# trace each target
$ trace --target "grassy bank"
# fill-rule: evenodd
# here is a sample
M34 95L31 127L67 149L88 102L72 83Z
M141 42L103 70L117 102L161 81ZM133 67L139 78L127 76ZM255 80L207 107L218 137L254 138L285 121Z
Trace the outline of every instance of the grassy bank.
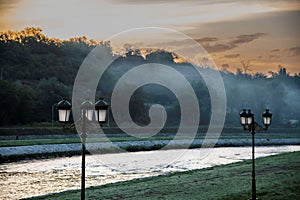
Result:
M40 126L34 125L36 126L20 126L4 127L0 127L0 136L14 136L37 135L45 135L58 134L67 135L77 133L73 130L74 131L66 130L64 131L62 127L57 125L53 126L53 127L49 125L45 126ZM277 128L270 127L268 131L270 133L300 133L300 129L299 127L293 128L283 128L275 127ZM242 127L238 126L239 127L223 127L222 132L223 133L239 133L243 132ZM120 128L114 127L103 127L104 132L107 134L115 134L124 133ZM178 131L178 127L165 127L159 132L162 133L175 133ZM207 126L199 126L198 129L197 133L206 133L208 128ZM189 126L183 129L189 130Z
M231 200L248 199L251 195L251 161L247 161L200 170L196 170L168 175L129 181L88 188L86 192L87 199L206 199L226 199ZM289 153L257 159L256 165L257 169L257 195L259 199L299 199L300 195L300 175L299 171L300 165L300 152ZM34 199L62 200L69 199L79 199L80 195L80 190L75 190L41 197L33 198Z
M39 139L28 139L0 140L0 147L21 146L39 145L48 144L61 144L80 143L81 141L79 137L68 137L67 134L65 138L42 139L38 138ZM101 137L97 138L88 138L87 141L88 143L99 142L107 142L108 140L112 142L138 141L161 140L172 140L175 136L171 134L169 135L159 136L155 136L148 138L140 138L129 136L109 136L106 138ZM259 133L256 135L256 139L274 139L295 138L300 138L300 133ZM218 139L250 139L252 134L247 133L222 133ZM205 139L205 134L200 133L193 139ZM191 139L189 138L181 137L177 139Z

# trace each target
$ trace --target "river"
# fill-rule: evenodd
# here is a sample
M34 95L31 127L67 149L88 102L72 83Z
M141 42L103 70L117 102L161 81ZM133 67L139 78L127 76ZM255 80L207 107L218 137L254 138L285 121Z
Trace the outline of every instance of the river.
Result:
M116 182L164 174L181 171L204 168L246 160L251 158L251 147L219 147L221 148L205 149L172 150L140 152L130 152L118 154L88 155L86 158L86 187ZM81 181L81 156L36 160L31 160L9 163L0 164L0 199L17 199L74 189L79 189ZM256 157L262 157L287 152L300 151L300 146L270 146L264 147L260 146L256 148ZM166 160L166 158L171 156L172 160ZM177 155L175 160L173 155Z

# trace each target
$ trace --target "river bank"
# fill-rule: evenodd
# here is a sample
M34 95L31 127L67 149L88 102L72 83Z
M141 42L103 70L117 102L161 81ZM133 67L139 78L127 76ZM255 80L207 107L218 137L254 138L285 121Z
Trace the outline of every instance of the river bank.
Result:
M22 146L0 147L0 163L7 162L25 160L23 159L44 158L50 157L65 156L80 155L81 151L81 143L72 143L70 144L54 144L36 145ZM144 141L133 141L115 142L87 143L86 147L88 151L92 152L105 153L115 153L125 151L133 152L138 151L157 150L162 148L167 145L169 145L168 148L172 148L176 149L185 148L187 144L190 144L190 140L172 140L173 144L169 146L170 140L146 140ZM300 138L257 138L256 141L256 146L289 145L300 145ZM239 138L235 139L229 138L230 139L207 140L213 144L217 147L236 147L251 146L251 138ZM190 148L200 148L203 143L204 139L196 139L191 142Z
M212 200L218 199L235 200L249 199L251 196L251 160L234 163L202 169L174 173L166 175L133 180L92 187L86 189L86 198L95 200L100 199L120 199L124 200L141 199L176 199L180 200L185 199ZM300 151L297 152L287 153L260 158L256 159L256 194L259 199L270 199L274 200L291 199L299 199L300 193L299 189L300 183L299 184L300 176L299 172L300 162ZM32 199L55 200L77 200L80 196L80 190L73 190L64 192L41 196L36 198L29 198Z
M160 175L165 175L170 173L210 167L242 161L246 160L251 158L251 147L221 147L210 149L199 149L155 151L143 152L131 152L116 154L92 155L87 155L86 166L86 185L87 187L141 178ZM81 156L73 156L71 157L24 161L2 164L0 166L0 191L1 189L0 199L16 199L40 195L68 190L80 189L81 161ZM256 148L256 157L262 157L287 152L300 151L300 146L275 146L263 147L261 146ZM164 158L172 158L173 155L174 160L167 160Z

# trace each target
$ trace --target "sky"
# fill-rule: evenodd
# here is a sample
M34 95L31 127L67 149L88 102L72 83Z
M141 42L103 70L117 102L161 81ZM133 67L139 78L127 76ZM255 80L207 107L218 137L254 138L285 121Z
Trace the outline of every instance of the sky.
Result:
M277 71L279 65L286 67L291 74L300 73L300 37L300 0L263 0L259 1L251 0L187 0L183 1L175 0L170 1L166 0L57 0L0 0L0 31L15 30L21 30L27 27L40 27L47 36L63 39L79 36L86 36L91 39L101 40L106 39L125 30L144 27L159 27L173 29L185 34L201 44L203 48L207 51L219 68L225 68L232 71L242 67L242 61L250 65L248 72L252 73L261 72L266 74L270 71ZM177 46L183 43L173 38L168 44ZM169 36L160 36L168 39ZM137 43L145 41L133 41Z

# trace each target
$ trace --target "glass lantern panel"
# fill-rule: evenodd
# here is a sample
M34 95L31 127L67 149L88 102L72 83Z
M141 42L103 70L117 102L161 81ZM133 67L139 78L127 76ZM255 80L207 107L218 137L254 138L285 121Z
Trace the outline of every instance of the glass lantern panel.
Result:
M93 120L93 110L87 110L86 112L86 116L90 122L91 121Z
M70 114L70 110L65 110L59 109L61 110L58 110L59 117L59 121L62 122L68 122L69 120Z
M106 118L106 112L108 111L104 110L99 110L98 114L99 116L98 115L99 119L98 121L101 122L105 122Z
M244 117L239 118L241 119L241 123L242 125L246 125L246 118Z
M97 115L98 111L96 109L94 112L95 120L98 121L98 113Z
M266 125L270 125L271 121L271 118L269 117L263 117L263 123Z
M247 120L247 125L250 125L252 122L252 117L248 117Z

